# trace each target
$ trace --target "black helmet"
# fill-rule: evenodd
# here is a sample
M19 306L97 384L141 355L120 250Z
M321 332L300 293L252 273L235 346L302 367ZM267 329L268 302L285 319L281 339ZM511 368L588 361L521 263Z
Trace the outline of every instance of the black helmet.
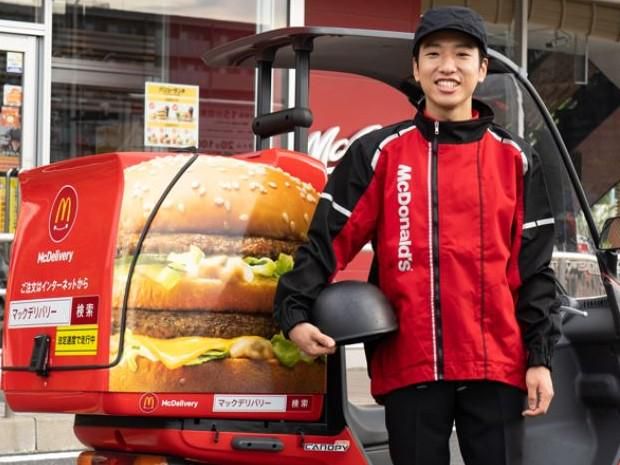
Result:
M368 283L356 281L341 281L325 288L316 300L312 310L312 322L323 332L331 337L340 345L364 342L377 338L398 329L398 324L393 310L387 299L377 287Z

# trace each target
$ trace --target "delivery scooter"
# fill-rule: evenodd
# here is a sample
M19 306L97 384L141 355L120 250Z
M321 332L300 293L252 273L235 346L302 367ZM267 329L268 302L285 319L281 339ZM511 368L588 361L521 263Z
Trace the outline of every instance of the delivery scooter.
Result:
M233 464L390 464L382 406L356 406L347 400L344 349L325 359L310 359L266 323L263 301L272 294L277 277L291 268L295 244L303 239L309 215L325 182L325 166L305 155L312 118L308 103L309 69L348 72L376 79L396 89L415 106L422 94L410 77L411 34L347 29L305 27L276 30L230 42L207 52L203 59L211 66L251 66L258 70L257 115L253 124L258 152L226 159L204 155L138 153L97 155L38 168L20 175L23 202L12 255L5 324L2 385L9 405L16 411L75 412L75 435L92 450L79 457L78 464L175 464L188 463ZM620 459L620 443L615 432L620 427L619 286L617 282L614 235L620 219L611 219L600 235L568 153L539 96L513 63L491 50L489 76L477 95L495 108L498 123L533 143L542 156L558 227L565 234L577 234L567 219L575 201L580 207L595 244L600 298L577 298L576 290L559 287L565 331L552 366L557 395L549 415L527 422L524 464L616 465ZM371 324L358 317L339 325L331 317L317 324L343 342L364 342L398 329L388 306L366 283L347 283L326 288L337 297L315 307L316 318L336 305L346 315L347 303L370 304L370 311L384 316ZM270 114L272 68L295 68L295 107ZM269 148L269 137L294 131L294 151ZM208 205L208 213L188 219L188 212ZM554 259L563 264L574 256L559 250ZM272 199L271 190L286 199L285 206ZM206 303L195 300L206 295L218 295Z

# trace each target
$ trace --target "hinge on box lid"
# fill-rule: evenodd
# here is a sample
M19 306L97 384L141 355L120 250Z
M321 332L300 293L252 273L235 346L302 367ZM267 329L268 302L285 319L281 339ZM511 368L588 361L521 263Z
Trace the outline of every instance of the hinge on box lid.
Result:
M214 443L216 443L216 445L219 441L219 432L217 429L216 424L212 424L211 431L214 432Z
M303 431L304 430L299 429L298 432L298 433L300 436L300 447L303 448L305 443L305 435Z

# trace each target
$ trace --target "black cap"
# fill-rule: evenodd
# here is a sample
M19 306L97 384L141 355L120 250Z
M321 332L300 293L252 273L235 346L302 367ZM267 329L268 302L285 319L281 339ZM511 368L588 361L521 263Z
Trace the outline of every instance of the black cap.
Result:
M413 56L417 55L417 51L423 38L435 32L446 30L451 30L464 33L475 39L478 44L483 55L487 56L487 36L484 21L478 13L466 7L451 6L449 7L441 7L429 10L422 15L416 31L413 42Z

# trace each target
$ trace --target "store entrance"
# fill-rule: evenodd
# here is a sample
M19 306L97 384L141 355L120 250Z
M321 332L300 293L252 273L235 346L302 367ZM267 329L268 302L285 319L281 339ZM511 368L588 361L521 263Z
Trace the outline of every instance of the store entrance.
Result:
M10 249L16 222L19 198L17 184L17 174L20 169L36 166L37 133L36 129L38 69L36 56L37 42L34 36L0 33L0 355L2 344L2 325ZM0 408L2 405L2 398L0 398Z
M36 145L36 84L37 80L36 37L0 33L0 173L4 173L13 168L33 167L36 163L35 149Z

